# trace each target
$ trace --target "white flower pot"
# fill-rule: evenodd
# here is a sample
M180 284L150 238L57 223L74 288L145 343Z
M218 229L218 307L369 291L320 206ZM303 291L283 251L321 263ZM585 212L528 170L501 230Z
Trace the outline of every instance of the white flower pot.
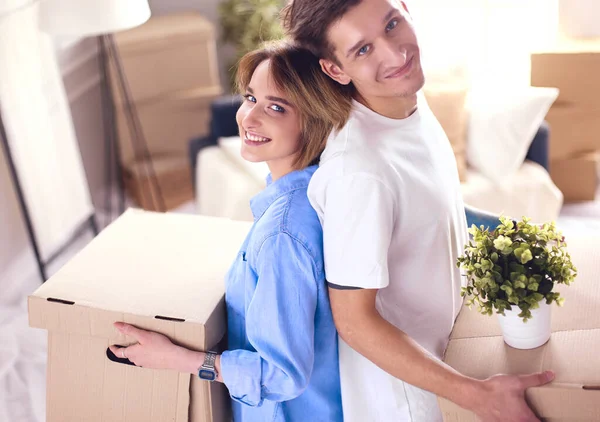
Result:
M549 340L551 333L551 306L544 301L539 303L540 307L531 311L533 317L525 323L518 315L521 311L518 307L513 306L513 310L505 310L505 316L497 315L501 327L503 332L504 341L511 347L519 349L532 349L540 346L544 344Z

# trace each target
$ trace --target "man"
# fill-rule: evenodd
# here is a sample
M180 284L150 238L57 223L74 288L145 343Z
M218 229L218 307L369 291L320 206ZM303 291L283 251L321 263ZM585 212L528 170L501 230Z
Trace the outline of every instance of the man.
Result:
M455 264L467 241L465 214L454 157L446 136L419 93L424 83L418 43L406 5L392 0L294 0L283 12L285 26L291 37L320 56L322 70L337 82L355 88L355 99L350 119L343 129L331 135L320 165L309 186L309 197L323 224L326 271L332 308L340 339L339 345L344 417L346 421L406 421L433 422L441 420L436 394L472 411L485 421L538 421L524 400L524 389L550 382L554 374L548 372L523 376L496 376L486 380L475 380L460 374L440 361L462 302L460 296L461 276Z

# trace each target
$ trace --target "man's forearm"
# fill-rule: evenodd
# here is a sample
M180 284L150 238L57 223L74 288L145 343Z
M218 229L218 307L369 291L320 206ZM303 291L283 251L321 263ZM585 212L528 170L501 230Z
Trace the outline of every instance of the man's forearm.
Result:
M381 368L395 377L413 385L450 400L463 407L467 408L474 395L474 390L478 388L479 381L462 375L430 354L406 334L382 318L376 310L367 316L363 315L352 324L352 328L340 330L340 335L351 347Z

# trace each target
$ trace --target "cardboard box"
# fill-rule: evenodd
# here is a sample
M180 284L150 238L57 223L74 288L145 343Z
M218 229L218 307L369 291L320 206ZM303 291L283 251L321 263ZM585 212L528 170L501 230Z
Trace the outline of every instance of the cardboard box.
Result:
M557 87L560 91L557 102L576 104L586 107L600 108L600 66L600 39L582 40L575 40L562 37L547 50L535 52L531 55L531 85L543 87Z
M550 125L551 132L550 139L550 159L554 160L566 158L600 149L600 78L596 75L600 75L600 40L576 40L560 37L550 49L533 53L531 57L531 86L558 87L559 95L546 117Z
M194 198L194 191L188 156L155 156L148 160L138 160L123 169L125 187L130 196L139 207L151 211L167 211L173 209ZM164 209L160 208L164 205Z
M458 83L438 84L432 83L425 86L424 92L428 105L439 122L450 142L454 153L461 182L466 181L467 170L467 159L466 155L467 141L467 130L468 112L465 106L468 89L466 85Z
M48 330L47 422L115 422L124 421L165 422L217 422L230 420L230 400L225 387L218 383L207 383L192 375L170 371L159 371L112 362L105 357L108 346L114 344L127 345L127 339L113 328L113 322L122 321L167 335L177 343L196 350L206 350L215 346L225 336L226 326L224 295L224 278L250 227L250 223L200 216L149 213L137 210L128 210L59 271L28 298L30 326Z
M211 113L210 108L210 102L217 96L217 91L197 90L191 90L184 92L180 92L177 96L163 97L136 103L134 109L144 137L146 147L152 155L172 154L187 155L190 140L197 137L207 135L209 131ZM115 114L121 163L127 164L143 156L144 145L139 138L132 137L130 126L133 127L128 110L122 105L118 105L115 110Z
M133 101L136 102L180 91L205 88L211 89L220 88L214 26L197 12L186 12L152 17L144 24L133 29L116 33L114 38ZM115 103L123 103L122 91L115 73L115 64L111 59L109 66L111 84Z
M459 315L446 351L444 361L465 375L480 379L485 379L497 373L524 374L552 369L556 375L555 381L548 385L527 390L526 398L541 420L555 422L600 421L600 360L597 353L600 348L600 286L597 281L600 270L600 242L597 237L567 238L569 251L574 264L578 269L578 276L572 286L560 286L559 290L566 300L563 308L552 305L552 335L548 343L536 349L528 350L513 349L504 343L497 317L482 316L475 310L463 309ZM478 420L474 415L446 400L439 400L445 422L474 422Z
M600 149L600 104L595 108L586 109L579 106L570 105L563 103L557 103L549 111L546 117L550 127L550 143L549 154L550 160L554 160L563 159L595 151Z
M591 153L583 155L551 162L550 167L551 178L559 189L563 192L565 202L571 202L590 201L594 200L599 186L599 171L600 153Z

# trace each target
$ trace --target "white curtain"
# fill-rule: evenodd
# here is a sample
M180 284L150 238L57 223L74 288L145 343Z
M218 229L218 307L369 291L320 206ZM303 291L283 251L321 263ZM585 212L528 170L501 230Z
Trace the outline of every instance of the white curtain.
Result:
M558 24L558 0L408 0L407 4L411 13L414 18L423 52L423 58L426 71L437 72L456 67L467 67L472 83L492 84L496 86L529 85L530 60L529 56L532 51L550 45L556 39Z
M45 261L72 236L74 232L93 212L91 198L73 126L68 102L50 38L38 29L38 0L1 0L0 5L0 107L13 159L15 163L42 257Z

